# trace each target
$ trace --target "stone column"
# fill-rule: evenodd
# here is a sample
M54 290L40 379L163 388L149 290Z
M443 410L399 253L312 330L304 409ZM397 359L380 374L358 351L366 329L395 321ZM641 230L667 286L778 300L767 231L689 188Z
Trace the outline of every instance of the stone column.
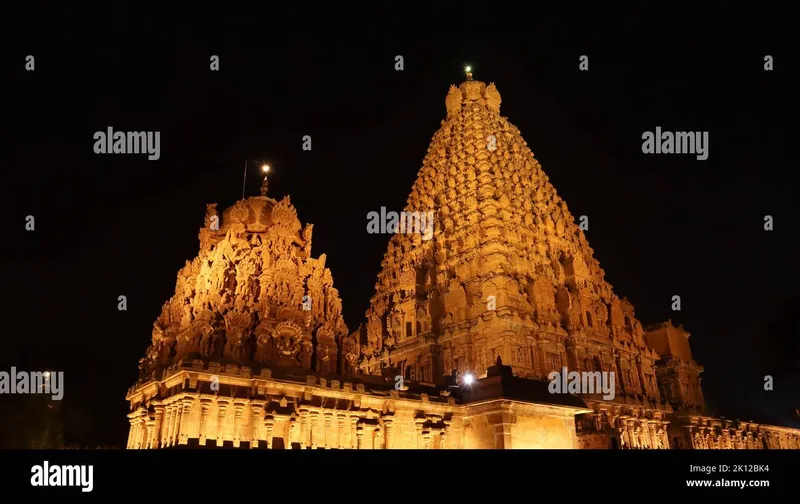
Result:
M416 449L420 449L424 447L423 440L422 436L423 426L426 420L418 418L414 420L415 424L416 438Z
M250 433L251 442L250 447L253 449L258 447L260 439L262 441L262 428L264 413L264 405L257 402L251 402L251 417L250 421L251 435Z
M204 398L200 400L201 408L201 414L199 430L198 441L200 446L205 446L208 435L208 417L211 404L211 399Z
M176 441L178 433L179 427L179 421L181 414L181 404L179 401L173 403L173 411L171 420L170 425L170 429L168 441L167 441L169 446L173 446L177 444Z
M168 417L166 429L166 435L164 439L164 445L168 447L172 445L172 442L175 425L175 421L177 414L177 405L173 402L168 405L167 408Z
M392 418L385 418L383 422L384 422L384 449L391 449L392 434L392 430L394 419Z
M138 416L133 419L133 437L131 443L131 449L138 449L138 445L140 436L140 426L141 418ZM137 414L138 415L138 411Z
M243 414L244 404L238 402L234 404L234 416L233 439L233 447L240 447L240 431L241 421Z
M620 449L632 449L632 440L629 434L628 429L628 425L627 416L620 416L618 419L619 430L620 444Z
M174 410L174 405L170 403L165 406L165 414L163 422L162 432L160 433L161 439L161 445L165 447L169 446L170 432L172 428L172 421Z
M143 421L140 417L137 421L137 426L136 439L134 444L136 449L142 449L142 441L145 436L144 429L144 425Z
M757 445L756 449L763 449L765 448L765 444L764 440L763 433L759 432L757 435ZM797 447L800 448L800 446Z
M350 418L351 428L350 441L353 449L359 449L358 436L358 427L359 417L352 415Z
M145 442L147 438L147 425L145 422L147 418L147 411L142 407L136 412L137 418L136 422L138 426L137 430L136 439L136 448L140 450L145 448Z
M356 430L356 437L357 441L356 448L358 449L362 449L363 447L363 441L364 429L363 424L362 426L358 426Z
M154 426L154 420L148 420L145 422L146 428L146 437L145 448L149 449L153 448L153 444L157 444L157 441L154 440L153 432Z
M298 424L297 419L293 417L289 422L289 440L290 448L293 443L298 442L298 434L299 428Z
M163 437L162 431L163 419L165 408L162 404L154 406L155 410L155 417L153 438L154 444L153 448L159 448L163 445L161 441Z
M272 444L273 436L275 421L274 417L268 416L264 421L266 436L267 449L272 449Z
M179 418L179 424L177 436L177 443L181 445L188 445L188 441L190 432L192 406L194 402L193 398L184 397L182 404L181 414Z
M652 420L642 420L643 434L643 442L644 448L651 449L655 448L655 444L653 438L655 432Z
M177 402L177 414L175 420L175 426L171 443L174 446L178 445L179 443L180 436L182 424L184 406L183 401Z
M129 422L129 432L127 444L126 449L132 449L134 444L136 429L136 419L134 414L128 414Z
M345 428L345 424L346 416L343 414L338 414L337 417L338 424L337 443L338 448L348 448L346 432Z
M319 446L321 438L319 431L319 426L320 414L317 410L310 413L310 439L309 443L311 447L311 449L315 449Z
M227 399L218 398L218 415L216 437L217 442L217 446L221 446L225 440L225 420L228 408L230 401Z
M308 444L310 427L309 424L309 412L306 408L300 411L300 443L301 449L306 449Z
M512 449L512 442L511 429L516 420L514 413L505 411L498 412L489 414L487 419L494 428L495 445L495 449Z
M323 443L325 448L331 448L332 444L333 437L333 432L331 428L332 425L333 413L329 412L324 412L324 433L323 437L324 443Z

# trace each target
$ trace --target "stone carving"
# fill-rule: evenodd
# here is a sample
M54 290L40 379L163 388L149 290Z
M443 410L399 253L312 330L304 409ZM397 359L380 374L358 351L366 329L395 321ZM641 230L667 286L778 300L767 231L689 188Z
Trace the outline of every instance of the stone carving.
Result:
M288 196L280 201L261 196L239 201L225 211L221 223L215 204L207 205L204 225L200 233L201 247L198 257L184 266L177 276L175 294L164 306L153 328L153 341L147 351L144 364L148 372L156 367L169 365L172 360L187 358L220 358L243 365L251 363L297 365L333 373L340 368L339 342L348 332L341 315L341 301L323 260L310 258L312 224L302 228ZM312 286L312 312L302 312L304 288L307 282ZM319 336L314 344L310 334L318 326Z

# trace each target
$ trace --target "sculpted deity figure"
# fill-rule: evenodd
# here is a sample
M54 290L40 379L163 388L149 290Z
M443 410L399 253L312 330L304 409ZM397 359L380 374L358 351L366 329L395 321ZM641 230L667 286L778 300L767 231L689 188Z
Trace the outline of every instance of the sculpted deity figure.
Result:
M342 307L341 302L338 296L338 290L332 287L329 287L326 292L326 306L328 311L327 316L328 320L332 321L336 321L340 316Z
M302 232L302 237L304 241L303 249L304 253L309 258L311 250L311 245L313 230L313 224L307 224Z
M139 380L143 380L148 372L146 360L145 358L141 358L138 363L139 375Z

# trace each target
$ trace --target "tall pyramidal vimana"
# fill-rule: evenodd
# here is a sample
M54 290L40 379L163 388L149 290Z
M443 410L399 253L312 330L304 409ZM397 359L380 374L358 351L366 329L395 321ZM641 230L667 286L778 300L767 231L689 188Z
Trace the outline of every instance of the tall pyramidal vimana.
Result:
M267 195L266 179L260 195L239 201L218 216L216 205L208 205L198 256L179 272L175 292L154 324L152 343L140 364L139 380L128 392L130 428L127 447L133 449L188 446L278 449L337 448L341 449L578 448L621 449L757 449L800 448L800 430L710 417L705 413L700 381L703 368L692 359L687 332L669 321L645 328L636 317L631 302L614 294L583 233L516 128L500 114L501 97L495 85L476 81L469 78L446 96L447 117L436 131L404 211L434 214L434 234L395 234L391 237L364 324L349 333L341 314L342 304L323 255L315 258L311 254L312 226L300 222L288 196L278 201ZM613 395L550 393L549 374L564 369L615 377Z

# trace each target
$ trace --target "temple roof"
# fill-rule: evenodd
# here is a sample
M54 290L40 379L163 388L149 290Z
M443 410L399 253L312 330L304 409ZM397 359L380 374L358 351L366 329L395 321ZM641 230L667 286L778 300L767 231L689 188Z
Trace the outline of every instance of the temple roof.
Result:
M221 220L215 203L207 205L205 224L199 231L200 250L196 258L187 262L178 274L174 296L164 304L161 314L154 324L152 343L141 364L142 376L182 359L197 359L257 367L267 365L288 366L326 374L339 373L340 346L347 331L341 312L341 302L330 271L325 265L325 254L316 259L311 256L312 224L302 225L288 196L278 201L266 196L266 181L261 195L238 201L224 211Z
M484 316L487 294L507 292L503 307L525 325L537 324L566 333L586 324L586 311L594 330L610 323L630 327L630 345L646 351L641 325L634 317L633 306L613 293L581 227L555 189L518 129L500 114L501 95L494 83L468 80L457 86L451 86L445 100L446 115L430 144L407 201L404 212L432 212L436 219L431 240L419 234L393 234L385 253L371 305L366 314L367 356L386 356L385 348L398 344L397 327L391 318L400 311L409 314L403 300L415 297L415 315L426 318L439 341L462 322L478 323Z

